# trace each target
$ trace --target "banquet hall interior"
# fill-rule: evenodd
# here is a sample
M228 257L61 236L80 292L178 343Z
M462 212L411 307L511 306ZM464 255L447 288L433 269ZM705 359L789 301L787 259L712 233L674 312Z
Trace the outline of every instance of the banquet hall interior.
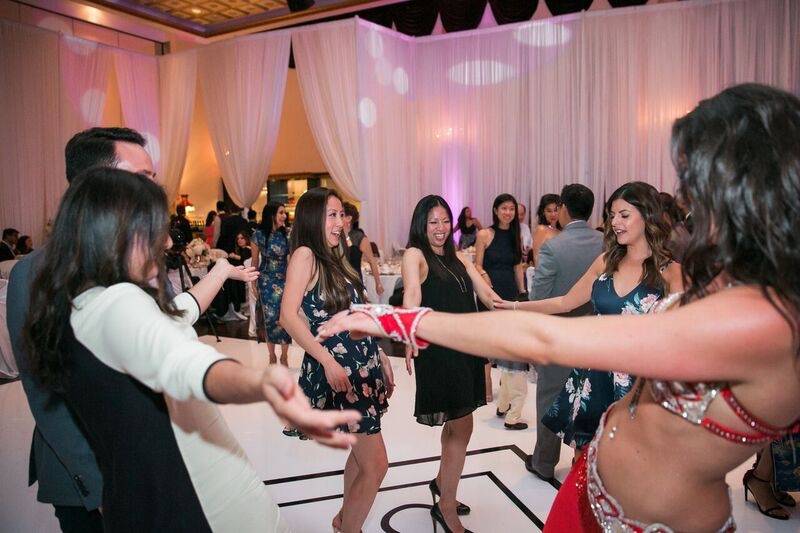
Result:
M140 132L171 211L184 213L190 232L175 251L180 262L167 275L176 294L206 276L214 261L230 255L218 249L209 211L243 219L240 227L258 228L269 201L285 206L288 228L296 224L299 199L310 189L328 186L359 211L359 226L368 238L376 262L359 264L369 302L387 303L402 284L401 265L415 203L429 193L444 197L456 217L466 207L487 228L493 220L492 199L507 192L527 207L526 225L535 230L540 197L576 182L589 187L595 199L588 226L602 226L604 201L622 184L639 180L674 196L678 185L670 147L672 123L724 87L756 81L800 96L800 0L0 0L0 225L28 238L31 249L45 248L66 189L64 146L75 133L94 127L126 127ZM527 428L509 431L494 400L477 409L457 497L473 509L460 520L472 532L542 531L558 491L571 468L574 450L563 443L553 479L535 477L525 466L537 440L536 370L530 369L521 417ZM285 434L285 425L265 403L218 406L292 532L327 531L342 502L345 452ZM396 387L381 425L389 466L362 531L419 532L433 530L429 484L439 466L441 429L421 425L414 419L415 377L407 373L402 344L381 340L394 372ZM7 279L24 252L17 244L16 255L0 263L0 530L10 533L60 531L51 504L37 500L37 484L28 485L35 422L19 377L7 324ZM202 342L246 366L262 370L270 363L263 323L263 294L251 283L239 301L216 300L194 327ZM789 520L773 520L744 498L743 479L750 460L728 473L733 516L740 532L800 532L800 512L788 506ZM295 341L288 348L288 369L297 381L305 352ZM491 368L491 396L499 396L501 369ZM464 257L476 262L475 246L463 247Z

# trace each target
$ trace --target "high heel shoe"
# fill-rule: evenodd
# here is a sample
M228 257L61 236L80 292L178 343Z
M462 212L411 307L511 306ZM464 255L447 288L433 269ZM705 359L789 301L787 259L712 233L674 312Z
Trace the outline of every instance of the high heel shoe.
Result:
M436 505L436 497L441 498L441 494L436 481L435 477L429 484L429 488L432 496L433 504ZM456 509L457 515L462 516L469 515L472 509L467 505L460 502L456 501Z
M754 493L750 487L750 483L753 481L764 483L771 485L770 481L762 479L756 476L753 470L748 470L743 477L744 496L746 503L748 500L748 492L752 495L754 501L757 506L760 513L768 517L778 520L788 520L790 515L779 505L774 506L764 509ZM777 512L781 512L786 514L777 514Z
M438 503L434 503L432 507L430 512L433 522L434 529L434 533L437 531L437 521L443 528L445 533L452 533L452 531L447 525L443 515L439 507ZM463 533L473 533L473 532L465 528Z

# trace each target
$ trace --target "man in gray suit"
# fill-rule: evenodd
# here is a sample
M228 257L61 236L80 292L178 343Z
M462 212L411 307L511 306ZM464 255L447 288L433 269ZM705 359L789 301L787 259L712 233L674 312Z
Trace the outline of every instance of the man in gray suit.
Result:
M19 368L21 381L36 423L33 435L29 467L29 485L38 481L38 501L53 504L62 532L103 532L99 510L102 496L102 478L93 453L76 419L59 396L43 386L31 375L26 351L23 346L21 336L28 309L30 290L43 256L43 248L39 248L19 262L11 272L7 296L7 321L15 358ZM97 166L117 167L154 178L153 163L144 148L145 140L138 132L124 128L94 128L76 134L68 143L65 150L67 180L70 181L84 170Z
M541 300L565 295L585 273L602 251L603 237L601 233L590 227L587 221L593 210L594 196L591 190L581 184L572 184L564 187L561 192L561 208L559 212L559 221L563 229L562 233L543 244L540 250L531 293L531 300ZM547 481L553 481L555 467L559 460L561 440L541 423L541 419L564 385L570 373L571 368L555 365L537 365L538 377L536 399L537 439L533 453L526 462L526 468L536 476ZM592 313L592 304L588 303L562 316L580 316Z

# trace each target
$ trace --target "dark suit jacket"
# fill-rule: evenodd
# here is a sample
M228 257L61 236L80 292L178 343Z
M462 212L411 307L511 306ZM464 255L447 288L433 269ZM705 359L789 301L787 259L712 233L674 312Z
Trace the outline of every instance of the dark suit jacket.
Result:
M218 241L216 247L230 253L235 249L236 242L236 235L241 231L248 232L248 222L238 213L233 213L224 217L221 223L220 236Z
M12 260L16 258L13 248L9 244L4 241L0 241L0 262L8 260Z
M68 409L61 397L45 388L30 374L27 354L22 345L22 329L28 310L31 287L36 274L37 266L43 257L43 249L39 249L22 259L13 269L10 276L7 297L7 322L15 358L18 366L23 387L36 423L33 435L29 467L29 485L38 481L38 500L45 503L68 506L83 506L90 511L101 506L102 492L102 478L93 453L76 419Z

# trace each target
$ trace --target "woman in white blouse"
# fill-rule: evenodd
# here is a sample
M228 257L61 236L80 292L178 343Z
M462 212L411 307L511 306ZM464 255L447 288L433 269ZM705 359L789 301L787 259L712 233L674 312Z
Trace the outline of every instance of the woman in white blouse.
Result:
M167 280L162 258L170 244L167 232L167 200L162 188L143 176L116 169L98 167L72 182L61 204L39 274L33 288L24 334L29 348L32 370L46 386L61 392L83 426L104 477L103 520L107 531L285 531L278 509L213 403L248 403L266 400L279 416L323 444L346 448L353 440L334 428L358 420L358 413L314 411L284 368L272 366L263 371L245 367L198 340L192 325L227 279L254 280L256 272L220 261L200 283L170 301L165 292Z

